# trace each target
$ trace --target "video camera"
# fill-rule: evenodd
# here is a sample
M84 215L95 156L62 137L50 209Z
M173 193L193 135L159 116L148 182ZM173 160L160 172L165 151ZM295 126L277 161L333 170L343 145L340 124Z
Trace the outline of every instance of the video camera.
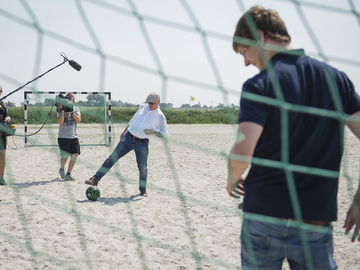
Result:
M59 108L60 105L62 105L65 112L69 112L73 111L73 106L74 106L72 97L66 96L62 95L64 94L60 94L55 97L55 106L57 106Z
M13 125L9 123L5 122L0 122L0 134L6 135L7 136L11 136L15 135L16 127L16 125Z

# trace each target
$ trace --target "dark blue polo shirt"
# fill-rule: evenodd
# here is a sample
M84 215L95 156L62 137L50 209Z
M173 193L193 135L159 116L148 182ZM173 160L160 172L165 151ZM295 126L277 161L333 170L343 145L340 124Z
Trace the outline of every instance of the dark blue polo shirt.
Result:
M360 110L360 99L352 83L344 73L339 71L334 68L305 55L303 50L288 51L298 55L290 55L286 53L278 53L271 59L271 63L285 101L289 103L335 111L334 98L331 93L328 81L330 77L335 86L336 98L340 104L340 110L350 115ZM288 135L289 139L288 150L288 159L290 164L305 166L312 168L319 168L339 172L343 146L342 134L344 127L337 119L318 116L307 113L288 111ZM294 214L284 170L266 166L262 166L253 164L245 182L245 193L243 211L281 218L294 218ZM337 202L338 178L317 176L304 173L293 173L303 219L322 221L333 221L337 219ZM248 100L242 97L240 103L240 111L237 122L254 122L264 127L263 132L255 148L254 157L266 160L280 161L282 148L281 122L283 119L279 110L276 106ZM243 93L247 92L275 99L275 91L267 68L243 84Z

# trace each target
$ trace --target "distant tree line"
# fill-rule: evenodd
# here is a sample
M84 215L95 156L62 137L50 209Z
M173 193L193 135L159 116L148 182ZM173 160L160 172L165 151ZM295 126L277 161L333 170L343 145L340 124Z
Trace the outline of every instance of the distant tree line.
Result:
M232 108L239 109L239 106L233 104L227 105L220 103L216 106L211 106L203 105L202 107L200 103L192 105L188 104L183 104L179 107L182 108L216 108L220 109L227 108ZM120 101L112 101L117 104L115 105L112 104L112 107L139 107L139 104L125 103L124 103L119 100ZM173 108L173 104L171 103L160 103L160 107L163 108Z
M92 107L101 107L105 106L105 97L102 95L93 94L89 94L86 98L86 102L81 100L76 102L77 106ZM180 108L216 108L220 109L227 108L232 108L239 109L239 106L233 104L227 105L220 103L216 106L211 106L203 105L202 107L200 103L191 105L187 103L181 105ZM111 100L111 107L139 107L141 104L135 104L126 102ZM34 104L29 104L29 106L51 106L55 104L55 99L50 98L46 98L43 102L38 102ZM160 108L173 108L173 103L160 103ZM14 103L9 101L6 105L8 107L16 107ZM20 105L23 106L23 101Z
M202 107L200 103L192 105L188 104L183 104L182 103L181 108L216 108L220 109L227 108L232 108L239 109L239 107L238 105L234 105L233 103L229 105L227 105L220 103L216 106L212 107L214 106L210 106L204 105Z
M162 110L166 117L168 124L236 124L236 121L239 110L234 108L210 109L202 109L192 108L186 109L172 108L162 109ZM28 119L27 117L28 124L42 124L45 122L48 124L58 124L56 110L51 106L31 107L31 113L28 112ZM81 113L81 124L92 123L101 123L105 121L104 109L100 109L95 107L83 107ZM128 123L136 111L137 107L129 108L116 108L111 111L111 123ZM12 124L24 124L24 107L9 107L9 112Z

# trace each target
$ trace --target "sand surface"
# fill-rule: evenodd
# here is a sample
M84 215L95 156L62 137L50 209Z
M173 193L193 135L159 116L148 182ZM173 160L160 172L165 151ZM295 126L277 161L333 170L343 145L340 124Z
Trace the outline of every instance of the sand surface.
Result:
M5 178L9 185L0 187L0 269L176 269L180 270L203 269L240 269L240 249L239 236L241 227L242 213L237 207L240 201L229 197L225 191L227 173L226 156L235 140L236 126L224 125L169 125L170 138L168 142L151 140L148 167L148 197L138 196L138 172L133 151L121 159L98 185L102 196L95 202L86 199L84 181L94 174L115 147L95 146L82 147L78 161L73 171L76 181L66 182L59 178L59 152L57 147L24 147L23 139L19 137L9 140ZM339 218L334 224L335 258L340 269L360 269L360 243L351 243L349 236L344 235L342 227L359 176L359 143L348 131L338 198ZM115 125L116 145L124 125ZM285 263L283 269L289 269Z

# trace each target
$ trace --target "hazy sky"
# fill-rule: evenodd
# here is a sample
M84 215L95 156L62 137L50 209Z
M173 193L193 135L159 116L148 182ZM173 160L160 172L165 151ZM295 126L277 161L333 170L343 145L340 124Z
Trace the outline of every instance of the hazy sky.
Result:
M143 102L149 92L157 91L161 93L163 102L169 102L178 107L185 103L190 103L190 95L196 99L192 104L200 102L201 105L238 104L242 85L249 78L259 72L254 66L245 68L243 58L232 50L232 36L237 22L245 10L256 4L277 10L287 25L294 48L304 48L306 53L319 59L326 60L335 67L346 72L360 93L360 19L350 10L360 11L360 0L322 0L300 1L279 0L277 1L227 0L50 0L0 0L0 33L1 37L0 52L0 84L3 88L5 95L64 61L59 52L64 52L68 58L76 61L83 67L80 72L73 69L67 63L55 69L6 99L19 105L23 100L23 90L54 91L111 91L113 99L137 104Z

